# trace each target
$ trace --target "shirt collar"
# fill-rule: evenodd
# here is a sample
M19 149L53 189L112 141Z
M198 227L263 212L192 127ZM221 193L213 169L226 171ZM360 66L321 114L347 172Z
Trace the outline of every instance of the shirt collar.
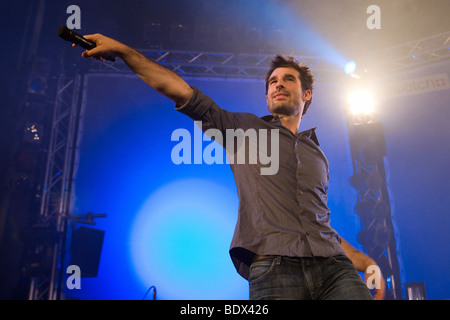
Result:
M315 127L310 129L303 131L298 134L298 137L303 136L305 136L309 138L318 146L320 146L315 130L318 127ZM261 119L269 123L276 125L282 125L279 116L267 115L262 117L261 118Z

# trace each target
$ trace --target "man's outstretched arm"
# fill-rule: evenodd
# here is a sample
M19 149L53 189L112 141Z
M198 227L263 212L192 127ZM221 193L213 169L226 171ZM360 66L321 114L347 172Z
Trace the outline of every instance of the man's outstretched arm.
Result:
M96 43L96 47L92 50L88 50L82 53L82 58L94 58L103 61L106 56L116 56L122 59L128 66L134 72L145 82L160 93L172 100L178 105L184 105L191 97L193 93L192 89L183 79L173 72L150 60L134 49L122 43L115 40L99 34L94 34L83 36L87 39Z

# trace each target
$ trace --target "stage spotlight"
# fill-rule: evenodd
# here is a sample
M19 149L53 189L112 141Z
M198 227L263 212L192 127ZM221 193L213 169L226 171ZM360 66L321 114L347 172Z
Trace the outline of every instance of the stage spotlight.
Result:
M157 22L159 21L153 21L155 22L151 22L144 25L143 35L143 39L144 39L147 46L151 48L158 48L162 46L163 34L161 23Z
M176 24L171 25L169 38L171 42L178 44L185 43L187 42L188 37L188 33L189 31L187 26L180 23Z
M367 183L368 175L365 171L356 173L349 178L350 185L355 189L358 190L366 190L367 188Z
M358 216L359 216L364 219L372 219L373 217L373 210L375 206L376 202L375 200L369 198L365 198L356 204L354 209Z
M349 75L355 72L356 70L356 62L354 61L350 61L346 63L344 69L345 73Z
M375 234L371 230L365 229L363 230L362 230L357 234L357 238L358 242L362 244L365 247L369 247L373 246L374 242L374 238Z
M383 225L379 223L378 223L376 227L376 229L374 237L374 243L382 247L387 247L391 238L391 233L389 229Z
M355 115L360 114L370 114L374 112L375 106L374 99L372 93L367 90L357 90L349 93L347 100L348 105L351 113Z
M23 138L22 136L23 141L34 144L40 144L42 137L43 128L41 124L30 122L25 123L25 128L23 134Z
M33 62L29 76L28 83L28 93L35 95L41 96L45 96L47 90L49 77L50 73L50 63L47 59L43 58L36 57Z

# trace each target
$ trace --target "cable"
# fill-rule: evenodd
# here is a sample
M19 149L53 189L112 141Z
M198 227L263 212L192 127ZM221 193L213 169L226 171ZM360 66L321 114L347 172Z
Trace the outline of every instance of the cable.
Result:
M149 288L143 297L142 300L146 300L145 299L149 292L153 289L153 300L156 300L157 291L156 286L153 286L149 287Z

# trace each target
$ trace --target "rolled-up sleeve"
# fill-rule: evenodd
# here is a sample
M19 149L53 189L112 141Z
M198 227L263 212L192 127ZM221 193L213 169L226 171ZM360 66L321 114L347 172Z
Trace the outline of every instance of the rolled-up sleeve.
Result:
M216 104L213 99L206 95L197 88L192 86L193 94L190 100L182 106L175 105L175 110L176 110L186 115L195 121L202 121L202 127L203 131L213 128L217 129L223 132L227 129L236 129L245 127L245 123L246 113L238 113L227 111Z

